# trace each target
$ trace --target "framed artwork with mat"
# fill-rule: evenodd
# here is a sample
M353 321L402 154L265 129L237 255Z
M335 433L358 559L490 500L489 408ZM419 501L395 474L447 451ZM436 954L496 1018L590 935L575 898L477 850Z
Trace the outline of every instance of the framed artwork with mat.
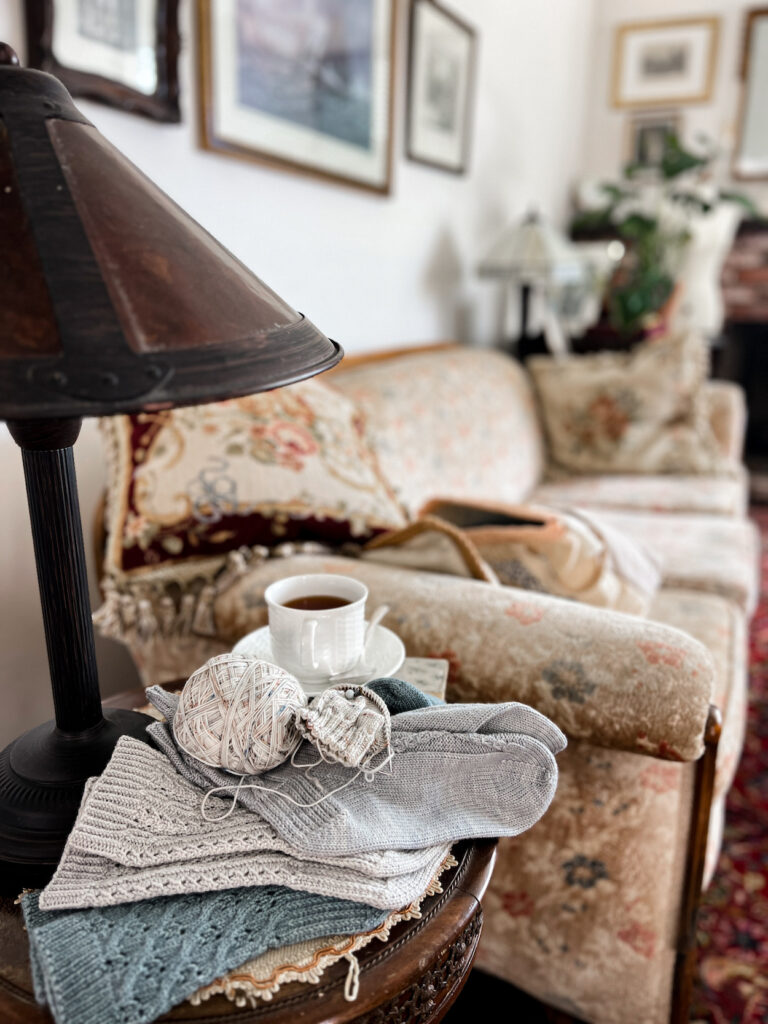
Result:
M411 160L459 174L466 173L469 161L477 40L476 32L471 26L433 0L414 0L411 10L407 131L407 155Z
M312 5L303 0L200 0L198 42L201 147L224 155L264 163L384 194L390 191L394 51L394 0L316 0Z
M715 17L695 17L627 23L618 26L615 34L611 102L615 108L646 107L706 102L712 97L721 19Z

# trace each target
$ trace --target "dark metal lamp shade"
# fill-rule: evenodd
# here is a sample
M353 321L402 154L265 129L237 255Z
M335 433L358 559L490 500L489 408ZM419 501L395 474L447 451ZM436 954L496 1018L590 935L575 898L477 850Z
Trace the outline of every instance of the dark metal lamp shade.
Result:
M65 88L50 74L0 65L0 237L3 241L3 265L0 269L0 419L101 415L230 398L295 382L329 368L341 358L341 349L283 301L112 146L77 110Z
M341 359L342 350L277 296L107 142L75 108L65 88L51 75L19 68L14 52L0 43L0 413L22 452L56 719L29 731L0 752L0 887L12 894L45 881L54 869L77 811L86 779L102 772L121 734L145 739L146 717L131 711L103 710L100 697L72 448L84 416L157 409L234 397L293 383L329 368Z

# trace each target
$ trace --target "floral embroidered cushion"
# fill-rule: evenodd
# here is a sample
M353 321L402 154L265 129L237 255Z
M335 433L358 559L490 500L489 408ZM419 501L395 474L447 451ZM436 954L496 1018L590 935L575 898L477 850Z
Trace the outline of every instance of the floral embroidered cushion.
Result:
M528 364L540 399L552 463L575 472L629 473L714 474L727 472L730 465L717 442L708 418L703 389L708 369L708 359L704 341L696 334L688 331L641 344L629 353L608 352L563 358L535 357Z
M381 473L375 456L365 440L361 410L353 401L319 381L307 381L290 387L209 405L108 418L100 422L108 448L107 545L104 568L111 574L195 558L221 556L241 546L270 545L285 541L312 540L335 543L368 539L381 531L402 526L406 519Z

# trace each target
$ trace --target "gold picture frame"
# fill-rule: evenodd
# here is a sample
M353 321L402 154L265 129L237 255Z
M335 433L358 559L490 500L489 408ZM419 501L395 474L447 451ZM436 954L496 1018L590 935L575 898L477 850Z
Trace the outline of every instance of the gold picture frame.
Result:
M666 107L707 102L713 94L720 35L720 17L707 16L622 23L615 28L610 104L619 109Z

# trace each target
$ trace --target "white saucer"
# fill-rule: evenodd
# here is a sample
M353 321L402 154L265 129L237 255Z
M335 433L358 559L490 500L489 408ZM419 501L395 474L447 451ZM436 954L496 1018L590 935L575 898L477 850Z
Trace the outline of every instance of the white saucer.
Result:
M376 625L368 644L365 657L365 668L359 664L353 667L345 676L353 677L366 676L366 682L376 678L392 676L401 668L405 659L405 648L401 639L389 629L381 625ZM232 652L274 662L272 651L269 627L265 626L244 636L234 647ZM314 695L319 693L338 682L342 682L344 677L322 677L310 679L300 679L303 688L308 695Z

